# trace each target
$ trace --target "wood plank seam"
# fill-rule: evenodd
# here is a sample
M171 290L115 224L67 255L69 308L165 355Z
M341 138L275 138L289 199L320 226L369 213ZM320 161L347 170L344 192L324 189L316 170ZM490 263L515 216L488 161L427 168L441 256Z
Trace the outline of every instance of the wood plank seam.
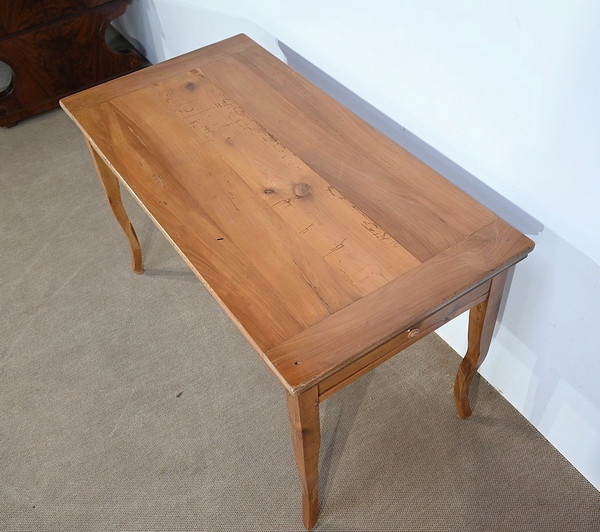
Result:
M417 321L421 320L432 310L436 311L466 293L474 287L471 283L479 284L488 280L525 257L533 246L531 242L531 248L511 254L509 246L512 238L521 239L525 242L531 241L503 222L498 219L473 234L468 238L437 256L423 263L419 269L409 271L384 287L387 296L391 293L392 287L415 275L420 275L422 268L432 264L438 265L442 256L452 256L453 250L464 248L464 242L474 239L481 240L480 236L490 232L496 233L500 226L504 232L508 233L508 240L505 244L508 255L504 257L502 265L492 270L483 271L473 270L471 275L472 281L466 281L462 288L455 290L433 305L427 307L427 311L420 311L411 320L404 320L395 324L394 328L379 336L377 344L362 345L351 355L344 356L342 364L346 365L363 356L366 352L387 341ZM290 364L295 356L306 356L306 347L302 339L309 338L312 333L330 328L330 324L339 322L351 313L353 308L363 307L383 293L381 289L340 310L335 314L310 327L296 336L269 350L267 355L279 370L280 378L290 393L298 393L340 369L339 365L333 365L295 383L289 383L280 371L289 372L291 368ZM326 357L336 346L323 346ZM473 262L466 262L467 267L472 266ZM484 240L488 246L492 243L488 240ZM355 325L360 324L354 319ZM471 260L477 260L475 255Z

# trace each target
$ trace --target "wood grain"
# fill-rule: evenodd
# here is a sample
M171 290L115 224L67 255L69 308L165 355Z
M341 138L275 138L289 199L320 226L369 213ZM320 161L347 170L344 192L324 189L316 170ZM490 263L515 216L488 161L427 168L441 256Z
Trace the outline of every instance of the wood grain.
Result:
M145 68L143 77L134 74L112 80L95 87L91 90L82 91L64 98L61 104L66 111L78 122L75 117L80 110L96 107L117 97L122 96L181 74L189 70L200 68L212 62L218 61L234 53L256 46L256 44L244 35L238 35L198 50L192 51L164 62Z
M191 126L188 135L199 137L209 151L222 157L252 190L254 194L274 209L278 216L331 266L351 282L361 295L365 295L421 263L329 184L245 112L238 104L223 93L197 69L161 83L153 91L137 91L133 97L137 108L141 97L147 99L148 104L184 119Z
M78 118L87 130L93 129L92 140L119 175L128 175L127 184L188 258L193 256L188 250L194 248L203 255L192 261L203 277L264 351L386 283L420 263L392 239L374 230L375 223L358 210L284 146L279 143L199 74L187 74L120 96L93 109L80 111ZM253 275L246 273L246 281L233 292L225 263L233 263L228 254L244 257L253 268ZM289 319L261 320L263 303L272 307L286 307ZM209 221L217 235L212 243L198 246L196 240ZM270 286L257 299L254 278L258 275ZM172 131L170 144L163 143L161 131ZM280 335L257 331L261 328L279 328ZM227 254L221 260L216 250Z
M469 349L456 378L455 398L460 416L469 415L468 387L488 348L506 271L531 251L534 243L242 35L227 40L64 99L62 105L84 133L116 217L129 238L135 267L141 268L139 245L120 201L118 179L143 208L239 328L286 389L292 439L302 487L303 521L308 530L315 525L318 514L319 403L471 306Z
M192 177L197 167L191 168L185 156L181 160L182 167L171 167L171 157L163 158L160 149L154 151L153 146L161 141L152 142L149 136L131 129L110 103L100 105L99 111L90 111L91 121L99 120L96 138L104 147L104 152L99 152L105 161L116 160L116 152L126 145L129 149L112 168L195 272L234 320L251 343L260 353L304 328L293 301L276 291L287 289L273 282L273 276L261 273L239 248L231 237L217 222L225 219L235 233L243 232L248 224L230 201L226 182L214 181L213 185L222 187L220 192L197 190L195 195L185 188L185 175L191 172ZM326 308L307 284L303 294L316 304L306 310L316 319L329 314ZM289 263L281 264L275 258L272 271L290 269ZM252 240L244 237L241 242L246 248L254 247ZM273 242L267 256L272 257L278 246ZM222 159L214 159L215 165L223 165ZM136 176L125 181L121 175ZM183 182L179 181L176 175L182 176ZM216 219L211 218L213 208Z
M203 72L277 138L336 188L366 215L377 220L378 226L421 261L428 259L495 219L493 214L445 179L290 69L279 65L278 60L259 47L253 47L202 68ZM280 120L282 116L288 117L291 123L302 124L302 127L289 127L289 122ZM260 94L270 105L262 105L255 94ZM367 175L369 186L364 186Z
M380 345L357 360L351 363L319 382L319 400L322 401L331 396L395 355L432 332L465 311L487 299L490 285L490 281L479 285L422 320L415 323L399 334Z
M472 413L469 401L469 390L472 380L487 354L489 349L507 276L507 270L505 270L492 279L488 297L486 300L471 308L469 317L468 344L467 352L460 366L455 380L454 393L458 417L463 418L469 417Z
M295 394L332 374L526 255L533 247L532 242L253 43L246 36L238 36L64 99L62 103L101 158L111 167L229 314L285 387Z
M116 176L97 154L89 143L90 142L86 142L89 151L95 168L99 177L105 193L106 198L117 221L123 230L128 240L130 247L132 262L132 269L135 273L139 274L143 273L141 248L137 236L123 205L120 192L119 182Z
M453 300L459 297L474 286L492 277L515 262L522 259L532 248L531 241L503 221L498 219L459 243L358 301L272 349L267 354L281 381L291 393L298 393L334 373Z
M320 441L320 431L319 404L317 388L313 387L300 395L286 394L289 414L292 440L298 470L302 487L302 516L304 525L307 530L311 530L318 520L318 483L319 479L318 468Z

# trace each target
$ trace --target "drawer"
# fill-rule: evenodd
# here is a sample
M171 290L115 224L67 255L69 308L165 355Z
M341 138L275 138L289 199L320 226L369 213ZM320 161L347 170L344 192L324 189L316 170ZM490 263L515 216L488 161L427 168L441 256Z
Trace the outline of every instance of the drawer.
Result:
M491 282L487 281L471 290L442 308L375 348L333 375L328 377L319 383L319 401L324 400L365 374L404 349L470 308L486 300Z

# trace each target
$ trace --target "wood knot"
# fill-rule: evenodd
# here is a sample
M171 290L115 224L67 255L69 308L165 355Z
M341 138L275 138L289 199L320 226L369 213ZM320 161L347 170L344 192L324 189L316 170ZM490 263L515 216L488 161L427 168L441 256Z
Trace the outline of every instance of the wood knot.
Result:
M410 329L406 332L408 332L408 338L413 338L419 335L420 333L420 329L416 328L414 329Z
M195 89L195 83L190 81L185 84L184 87L189 90L192 91Z
M309 195L311 190L309 185L305 183L301 183L294 185L293 190L294 193L297 198L301 198Z
M266 188L265 190L264 188L264 193L267 194L273 194L275 191L271 188Z

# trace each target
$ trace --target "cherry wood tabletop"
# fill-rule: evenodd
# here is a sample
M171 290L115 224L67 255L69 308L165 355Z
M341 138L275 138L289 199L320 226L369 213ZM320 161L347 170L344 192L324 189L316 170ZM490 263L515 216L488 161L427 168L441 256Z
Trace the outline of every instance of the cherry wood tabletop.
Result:
M297 460L303 487L305 525L309 528L316 522L315 447L318 459L318 402L458 314L471 308L469 351L455 389L460 416L469 416L468 384L488 348L497 309L486 313L486 305L499 305L507 270L534 249L532 241L243 35L237 36L63 99L61 105L82 130L115 214L130 240L134 270L142 272L140 245L119 200L119 181L130 191L243 333L286 390Z

